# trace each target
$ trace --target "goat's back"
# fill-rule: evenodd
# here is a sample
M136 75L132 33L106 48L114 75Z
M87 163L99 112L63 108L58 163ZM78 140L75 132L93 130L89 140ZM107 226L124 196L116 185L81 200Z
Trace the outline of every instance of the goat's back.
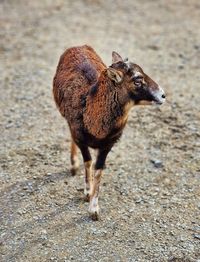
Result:
M69 108L73 109L74 108L78 109L81 105L80 104L80 96L86 94L92 85L96 82L101 71L105 69L105 65L101 59L91 47L85 45L78 47L73 47L66 50L61 56L57 68L53 83L53 88L54 98L57 105L62 115L67 118L66 114Z

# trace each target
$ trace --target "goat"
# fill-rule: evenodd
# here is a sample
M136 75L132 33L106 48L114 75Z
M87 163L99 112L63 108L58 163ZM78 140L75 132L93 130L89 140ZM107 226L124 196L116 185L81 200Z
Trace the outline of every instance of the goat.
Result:
M141 67L133 63L123 59L117 52L112 51L112 65L107 67L91 46L84 45L79 47L73 47L66 50L61 56L53 82L53 91L55 102L62 116L67 120L70 130L72 139L71 146L71 154L72 174L76 174L79 164L77 154L77 148L81 150L85 168L85 188L84 192L89 202L89 212L94 220L98 220L99 216L99 208L98 201L100 182L107 155L113 146L120 138L127 121L129 111L134 105L147 104L162 104L165 100L165 94L162 88L147 75L144 72ZM91 154L90 156L89 148L97 149L97 157L93 169Z

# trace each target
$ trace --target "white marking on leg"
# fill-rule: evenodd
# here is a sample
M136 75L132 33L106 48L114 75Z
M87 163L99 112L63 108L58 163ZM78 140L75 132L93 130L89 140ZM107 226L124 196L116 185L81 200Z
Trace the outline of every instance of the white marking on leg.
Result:
M93 186L92 195L90 199L89 210L90 214L93 215L97 215L98 217L99 213L99 210L98 199L100 183L101 178L102 174L102 170L100 169L98 170L96 170L94 175Z
M77 155L76 155L74 156L73 157L73 162L72 169L76 170L77 169L79 168L79 160Z
M99 213L98 198L99 197L94 197L90 200L89 211L92 215L93 214L97 213L98 214Z
M87 197L87 194L89 197L92 193L92 187L89 183L85 183L84 193Z

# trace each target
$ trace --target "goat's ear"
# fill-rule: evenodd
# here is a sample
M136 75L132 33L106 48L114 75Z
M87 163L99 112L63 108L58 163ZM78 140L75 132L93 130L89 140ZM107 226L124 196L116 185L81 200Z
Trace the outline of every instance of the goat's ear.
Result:
M123 61L122 57L116 52L114 50L112 53L112 62L113 64L119 62L119 61Z
M107 69L107 74L110 79L116 83L117 83L117 84L122 82L123 80L123 73L120 71L110 67L108 68Z

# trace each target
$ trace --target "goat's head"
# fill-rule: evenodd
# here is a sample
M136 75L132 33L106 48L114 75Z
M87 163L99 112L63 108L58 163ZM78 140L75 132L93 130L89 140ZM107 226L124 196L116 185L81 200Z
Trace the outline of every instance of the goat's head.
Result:
M123 60L119 54L113 51L112 56L112 64L107 70L107 74L110 79L115 82L116 85L121 85L122 87L126 87L131 99L136 105L143 104L162 104L165 100L165 94L162 88L156 83L147 75L144 72L140 66L131 62L128 62L128 59Z

